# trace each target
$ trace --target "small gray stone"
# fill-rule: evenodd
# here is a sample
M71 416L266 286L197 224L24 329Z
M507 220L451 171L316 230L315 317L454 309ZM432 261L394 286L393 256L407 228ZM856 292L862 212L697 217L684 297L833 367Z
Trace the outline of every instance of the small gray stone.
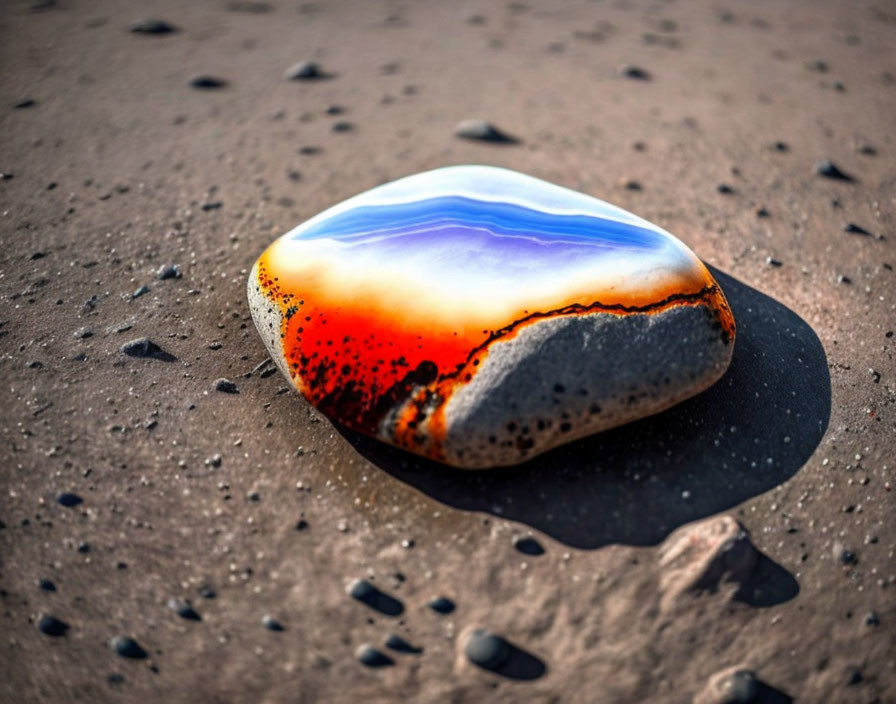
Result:
M518 142L516 138L509 135L485 120L477 119L469 119L459 122L455 128L455 135L465 139L508 144Z
M368 667L376 668L393 665L395 661L369 644L362 644L356 651L356 656L360 663Z
M66 634L69 628L68 624L50 615L43 615L38 619L37 626L41 633L53 637L60 637Z
M496 670L506 663L511 654L511 648L505 639L485 629L476 629L471 632L464 647L464 653L471 662L480 667L490 670Z
M308 61L302 61L291 66L285 73L285 78L289 80L316 80L326 77L321 68L316 62Z
M712 676L707 683L706 687L695 697L694 704L750 704L755 702L760 689L760 683L753 671L742 667L732 667L719 672Z
M143 659L147 657L147 652L132 638L128 636L117 636L110 642L110 646L119 656L131 659Z
M214 388L218 391L223 393L234 394L240 393L236 384L231 380L224 378L220 378L214 381Z

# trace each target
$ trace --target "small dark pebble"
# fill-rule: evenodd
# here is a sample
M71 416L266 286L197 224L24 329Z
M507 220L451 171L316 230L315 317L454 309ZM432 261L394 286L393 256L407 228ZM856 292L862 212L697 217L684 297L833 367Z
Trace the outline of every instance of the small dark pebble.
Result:
M354 126L351 122L345 121L340 121L333 124L331 128L333 132L338 132L342 133L354 130Z
M413 645L403 638L395 634L390 634L384 643L386 647L397 652L409 654L419 654L423 652L423 648L418 647Z
M785 152L789 151L789 145L782 141L777 141L774 145L775 150L779 152Z
M257 491L252 491L247 494L247 498L251 501L255 502L259 502L260 500L260 493Z
M637 181L632 180L625 182L624 186L627 190L636 191L642 191L643 187L641 183Z
M117 636L110 643L111 648L121 657L136 659L142 659L147 657L147 653L133 638L126 636Z
M838 275L837 279L838 283L840 283L846 285L850 285L852 282L851 278L847 276L840 274L842 275Z
M123 675L119 673L110 673L106 678L108 683L112 685L119 685L124 683L125 679Z
M36 105L36 101L32 99L28 98L20 101L14 104L14 108L19 109L23 109L32 107Z
M345 111L343 107L338 105L331 105L325 110L326 114L331 115L339 115L344 113Z
M190 81L190 86L199 89L216 89L221 88L227 85L226 81L210 75L199 75L194 77Z
M385 615L394 616L400 615L404 610L404 605L398 600L384 593L368 581L364 579L357 579L349 584L347 592L350 596Z
M781 261L770 256L769 255L766 259L767 265L774 267L780 267L784 264Z
M619 73L624 77L635 80L640 80L645 81L650 79L651 75L644 69L637 66L629 65L622 65L619 69Z
M147 18L134 23L130 28L131 32L140 34L157 35L172 33L176 28L164 20L152 18Z
M863 228L853 223L846 223L843 228L845 232L850 233L868 236L872 234Z
M214 387L217 391L230 394L234 394L239 393L237 385L231 380L224 378L220 378L214 381Z
M76 548L79 553L85 554L91 551L90 544L86 542L82 541L77 544L77 548Z
M441 614L447 614L452 613L455 609L455 603L451 600L445 597L440 597L435 598L428 603L429 608L434 611Z
M216 598L217 594L215 589L210 585L203 585L199 590L199 595L206 599L212 599Z
M295 528L296 530L301 531L306 530L309 526L308 522L304 519L301 519L296 523Z
M734 194L734 189L730 186L724 183L717 186L717 191L721 194Z
M394 660L376 649L371 644L363 644L356 650L356 656L360 663L368 667L377 667L390 666L394 664Z
M878 615L875 611L869 611L865 617L865 624L869 626L875 627L880 625L881 621Z
M156 272L156 278L160 280L179 279L182 275L178 265L162 265Z
M285 626L280 622L275 619L269 615L265 615L262 619L262 625L269 630L279 632L285 631Z
M79 495L70 492L66 492L59 495L56 499L57 503L64 507L71 508L80 504L84 501Z
M55 584L49 579L42 578L37 580L37 585L41 590L55 592L56 588Z
M524 537L514 540L514 547L521 553L533 556L542 555L545 551L542 545L533 537Z
M292 65L285 73L285 78L289 80L317 80L327 77L318 64L310 61L305 61Z
M483 141L494 143L512 144L518 142L518 139L509 135L485 120L477 119L468 119L460 122L455 128L455 136L465 139Z
M846 684L849 686L854 686L860 684L864 680L861 669L856 666L851 666L846 669Z
M132 299L135 299L143 295L144 295L150 291L149 287L145 285L142 285L133 292L131 296Z
M299 153L303 155L314 155L319 153L323 150L321 147L310 145L300 147Z
M120 352L128 356L142 358L151 358L169 362L175 360L174 356L166 352L153 342L147 338L143 337L132 340L125 343L120 347Z
M822 160L816 165L815 172L818 175L833 179L847 181L854 181L853 177L843 171L829 160Z
M14 174L6 172L0 172L0 180L10 180L14 178Z
M824 73L828 72L829 68L828 64L826 62L819 60L808 63L808 69L816 71L820 73Z
M69 628L68 624L50 615L44 615L39 618L37 625L38 629L44 634L53 637L60 637L64 635Z
M860 153L867 156L873 156L877 154L877 149L870 145L863 145L859 150Z
M760 218L770 217L769 216L770 214L768 210L764 207L759 207L755 212L756 216Z
M472 663L489 670L495 670L501 667L508 659L511 653L511 649L509 645L503 638L484 629L477 629L471 633L465 645L464 650L466 656Z
M188 601L181 601L174 599L170 599L167 604L169 608L182 618L186 620L201 621L201 617Z
M839 558L840 562L844 565L854 565L858 563L858 557L855 552L845 547L840 553Z
M214 210L220 209L222 207L223 203L219 201L209 202L202 204L201 208L204 212L208 212Z

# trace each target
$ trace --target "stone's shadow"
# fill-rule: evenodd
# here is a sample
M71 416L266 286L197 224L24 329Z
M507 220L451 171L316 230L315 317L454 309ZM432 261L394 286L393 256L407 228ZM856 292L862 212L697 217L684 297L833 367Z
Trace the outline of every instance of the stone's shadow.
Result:
M770 607L791 600L797 596L800 590L798 582L788 570L760 552L754 571L747 580L743 582L735 594L734 599L754 607Z
M395 477L440 502L459 509L492 513L533 527L570 546L590 550L607 544L654 545L680 525L729 509L784 482L801 468L820 443L829 421L831 398L830 378L824 349L810 326L782 304L727 275L713 270L729 301L738 327L733 359L727 374L709 390L660 414L560 447L518 466L482 471L455 470L339 428L361 454Z
M537 657L513 644L508 642L509 654L505 663L496 668L483 668L510 679L521 680L532 680L540 678L547 670L545 663Z
M759 681L756 693L752 701L758 704L792 704L793 698L783 691L770 686Z

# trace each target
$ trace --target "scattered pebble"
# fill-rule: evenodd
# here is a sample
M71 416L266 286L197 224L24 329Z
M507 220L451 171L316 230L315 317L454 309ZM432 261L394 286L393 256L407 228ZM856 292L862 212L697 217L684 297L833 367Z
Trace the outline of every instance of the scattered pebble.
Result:
M415 646L397 634L390 634L385 641L385 646L393 651L409 654L419 654L423 652L423 648Z
M181 601L171 598L166 605L179 616L185 620L200 621L202 620L199 614L188 601Z
M735 192L733 188L726 184L722 183L717 186L717 191L721 194L732 194Z
M43 615L38 619L37 628L44 634L53 637L60 637L66 634L69 627L66 623L50 615Z
M289 80L317 80L328 77L321 69L320 65L315 62L309 61L305 61L294 64L285 73L285 78Z
M285 631L285 626L280 622L269 615L264 615L261 621L263 626L269 630L279 632Z
M147 657L147 653L133 638L126 636L117 636L110 642L110 646L119 656L132 659L142 659Z
M77 494L69 492L65 492L56 497L56 502L63 507L70 508L77 506L83 502L83 499Z
M333 124L331 128L333 132L343 133L344 132L352 131L354 127L353 123L346 121L340 121Z
M866 236L870 236L871 233L860 226L853 223L848 223L844 225L844 231L848 233L857 234Z
M471 140L485 141L493 143L502 143L506 144L517 143L517 139L507 134L487 121L479 119L468 119L460 122L456 125L454 133L458 137Z
M32 107L36 105L36 101L30 98L26 98L15 103L13 107L16 109L23 109Z
M456 607L454 602L446 597L441 596L435 598L428 603L428 607L435 612L442 614L448 614L453 612Z
M533 537L522 537L514 540L513 546L520 552L527 555L535 556L544 554L545 551L542 545Z
M761 684L754 672L748 669L735 667L718 672L710 678L706 686L694 699L694 704L748 704L755 703Z
M823 160L816 165L815 173L824 177L837 180L850 181L855 180L852 176L844 172L837 166L829 160Z
M179 279L182 275L178 265L163 265L156 271L156 278L160 280Z
M881 622L879 617L876 612L872 610L867 613L865 617L865 624L874 627L879 626Z
M37 580L36 584L41 590L55 592L56 588L55 584L49 579L42 578Z
M199 89L217 89L225 87L228 83L224 80L210 75L202 74L194 77L189 82L190 86Z
M143 285L138 288L131 294L131 299L135 299L150 292L149 286Z
M505 639L484 629L476 629L470 634L464 647L464 652L467 658L474 664L488 670L496 670L506 663L511 653L511 648Z
M368 581L364 579L356 579L348 585L347 592L351 597L361 602L385 615L392 616L400 615L404 610L404 605L397 599L384 593Z
M769 217L770 213L765 207L761 207L756 209L755 213L757 217L762 218Z
M135 23L130 27L130 31L134 33L152 35L159 35L172 33L176 31L175 27L164 20L152 18L146 18Z
M356 656L360 663L368 667L380 667L393 665L394 661L390 657L379 651L370 644L362 644L356 651Z
M779 260L770 256L766 256L766 265L774 267L780 267L784 264Z
M150 358L168 362L176 360L176 358L163 350L157 345L146 337L131 340L123 344L120 348L120 352L131 357L146 358Z
M239 393L237 385L231 380L224 378L220 378L214 381L214 389L222 393L235 394Z
M295 528L298 531L302 531L307 530L309 526L308 522L304 519L301 519L296 523Z
M651 79L651 75L644 69L640 67L632 65L624 64L618 68L620 75L629 79L646 81Z

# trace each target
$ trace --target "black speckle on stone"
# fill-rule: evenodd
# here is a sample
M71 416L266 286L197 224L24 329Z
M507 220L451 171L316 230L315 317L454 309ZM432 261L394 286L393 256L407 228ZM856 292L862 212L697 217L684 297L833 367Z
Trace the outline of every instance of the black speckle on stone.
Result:
M120 348L120 352L130 357L149 358L167 362L175 361L176 357L166 352L148 338L144 337L131 340L123 344Z
M86 542L82 541L77 544L77 548L76 548L79 553L85 554L91 551L90 544Z
M637 80L646 81L651 79L651 76L649 72L642 68L634 65L625 64L620 66L619 71L620 75L626 78Z
M445 597L440 596L435 598L428 603L429 608L434 611L441 614L447 614L452 613L455 609L455 603L451 600Z
M55 592L56 590L56 586L51 580L43 578L39 578L36 583L41 590Z
M192 606L189 601L182 601L175 599L170 599L168 602L168 608L175 612L179 616L185 620L200 621L202 620L200 615Z
M881 622L879 617L877 613L872 610L867 613L865 617L865 625L874 627L879 626Z
M484 629L477 629L472 632L465 645L464 652L467 658L473 663L487 670L496 670L506 663L511 653L511 647L503 638Z
M211 212L209 211L220 209L224 204L220 201L216 201L212 202L208 202L203 204L200 208L205 212Z
M847 181L854 181L854 178L850 175L844 172L832 162L828 160L822 160L816 165L815 172L818 175L831 179Z
M349 584L347 592L350 596L385 615L392 616L397 616L404 612L404 605L397 599L384 593L368 581L364 579L357 579Z
M219 89L224 87L228 84L225 80L206 74L194 76L190 81L190 86L194 88L207 90L212 89Z
M394 661L390 657L379 651L370 644L363 644L356 650L356 656L359 662L365 666L375 668L394 665Z
M789 145L782 141L777 141L774 145L774 149L779 152L785 152L789 151Z
M163 20L154 18L146 18L135 23L130 27L130 31L134 33L150 35L159 35L172 33L177 30L174 26Z
M769 217L770 213L765 207L758 207L755 212L756 216L760 218L764 218Z
M269 615L265 615L262 619L262 625L269 630L279 632L285 631L285 626L279 621L275 619Z
M36 105L36 101L30 98L25 99L21 100L14 104L14 109L23 109L32 107Z
M858 225L852 223L848 223L844 225L844 231L848 233L869 236L871 235L871 233Z
M415 646L396 634L390 634L384 643L386 647L397 652L408 654L419 654L423 652L423 648Z
M465 139L488 142L499 144L513 144L518 143L518 139L506 133L490 123L484 120L478 119L468 119L460 122L455 128L455 136Z
M545 551L542 545L533 537L523 537L514 540L514 547L520 552L527 555L536 556L544 554Z
M147 657L147 652L133 638L126 636L118 636L111 640L110 646L119 656L132 659L143 659Z
M295 528L298 531L302 531L307 530L309 526L308 522L304 519L301 519L296 523Z
M66 634L69 627L66 623L50 615L43 615L38 619L37 626L41 633L53 637L60 637Z
M285 71L285 78L289 80L301 80L305 81L314 80L321 80L329 77L316 62L308 61L304 61L295 64Z
M70 492L65 492L56 497L56 502L63 507L70 508L77 506L83 502L83 499L77 494Z
M222 393L235 394L239 393L237 385L231 380L224 378L220 378L214 381L214 389Z
M734 189L730 186L726 184L722 183L717 186L717 191L721 194L734 194Z

